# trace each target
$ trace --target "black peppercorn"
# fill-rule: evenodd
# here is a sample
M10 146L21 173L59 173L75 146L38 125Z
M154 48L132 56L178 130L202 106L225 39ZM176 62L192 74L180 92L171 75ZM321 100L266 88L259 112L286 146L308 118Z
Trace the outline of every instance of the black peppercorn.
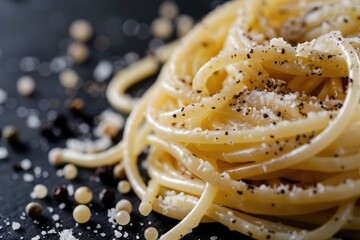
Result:
M106 208L110 208L114 206L115 204L115 195L114 191L110 188L105 188L101 190L99 194L99 198L102 205Z
M48 117L51 122L52 122L54 126L59 127L61 129L67 128L68 120L66 116L60 113L56 112L52 112Z
M55 186L53 189L53 196L56 201L61 202L67 202L68 198L68 191L66 187L67 186Z
M79 116L83 114L84 106L85 108L85 103L82 99L78 98L74 98L76 99L71 100L68 105L68 110L72 113L77 116Z
M20 172L24 170L19 162L17 162L13 164L13 170L16 172Z
M26 214L32 218L37 218L41 217L43 208L39 203L35 202L31 202L27 204L25 210Z
M19 135L18 131L16 127L11 125L7 125L3 127L2 132L2 138L10 144L15 144L19 142Z
M110 185L114 183L113 171L113 167L111 166L102 166L97 168L95 173L100 179L104 184L108 184Z
M40 134L46 138L47 139L51 141L55 140L61 137L61 131L59 128L55 127L54 126L51 122L43 122L40 127L39 130Z

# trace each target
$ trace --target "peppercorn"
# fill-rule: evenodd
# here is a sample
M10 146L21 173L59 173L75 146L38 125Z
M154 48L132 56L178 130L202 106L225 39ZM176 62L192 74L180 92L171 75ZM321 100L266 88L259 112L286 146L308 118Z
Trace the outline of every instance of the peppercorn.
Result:
M76 99L71 100L68 105L68 110L73 114L76 116L81 116L83 114L84 106L85 108L85 103L82 99L78 98L74 98Z
M100 191L99 196L100 201L105 208L110 208L114 206L115 204L115 195L114 191L110 188L105 188Z
M2 132L2 138L10 144L15 144L19 143L19 135L18 131L16 127L11 125L7 125L3 127Z
M27 204L25 210L26 214L32 218L37 218L41 217L43 208L39 203L35 202L31 202Z
M95 173L100 179L104 184L110 184L108 185L114 184L113 169L113 167L111 166L102 166L97 168Z
M59 202L61 203L62 202L67 202L68 200L68 191L66 187L66 186L62 185L64 186L56 186L54 187L52 192L53 194L54 199Z

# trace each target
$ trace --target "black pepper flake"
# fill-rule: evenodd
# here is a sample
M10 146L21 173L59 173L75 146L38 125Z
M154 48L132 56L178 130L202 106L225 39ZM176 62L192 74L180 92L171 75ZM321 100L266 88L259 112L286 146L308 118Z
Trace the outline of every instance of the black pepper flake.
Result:
M234 224L238 221L235 219L233 219L231 220L232 224Z
M2 132L2 138L7 142L10 144L17 144L19 141L19 135L18 131L16 127L11 125L7 125L3 127Z
M283 47L281 50L281 54L285 54L285 49Z
M63 186L55 186L53 189L52 193L54 198L57 202L64 203L68 201L68 191L66 187L67 186L61 185Z
M225 131L225 135L228 135L228 131Z
M15 164L14 162L13 169L15 172L20 172L24 170L19 162L16 162Z
M247 54L247 58L250 59L251 58L250 54Z
M268 118L270 116L268 114L264 113L263 116L264 118Z
M173 118L176 118L178 116L175 114L173 114Z
M30 217L33 218L40 218L42 215L43 208L39 203L35 202L31 202L29 203L28 203L25 209L26 214Z
M98 167L95 172L95 175L99 177L100 179L104 184L113 185L115 181L114 182L113 173L113 167L111 166L100 166L102 167Z
M100 201L103 207L108 208L110 208L114 206L115 202L115 195L114 191L110 188L105 188L100 191L99 196Z
M244 193L241 191L237 190L237 194L242 195Z

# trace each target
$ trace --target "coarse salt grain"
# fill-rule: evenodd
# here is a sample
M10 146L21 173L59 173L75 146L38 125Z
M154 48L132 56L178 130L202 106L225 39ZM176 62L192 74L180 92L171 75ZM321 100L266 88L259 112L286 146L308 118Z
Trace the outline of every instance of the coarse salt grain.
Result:
M103 60L99 62L95 68L93 74L95 80L98 81L104 81L108 79L111 75L113 71L113 66L111 62L104 60Z
M15 222L12 222L12 229L15 231L20 229L21 228L21 224L17 222L13 221Z
M78 238L74 237L72 231L72 229L67 229L63 230L63 231L59 233L59 240L78 240Z
M0 160L4 159L8 157L8 150L4 147L0 147Z

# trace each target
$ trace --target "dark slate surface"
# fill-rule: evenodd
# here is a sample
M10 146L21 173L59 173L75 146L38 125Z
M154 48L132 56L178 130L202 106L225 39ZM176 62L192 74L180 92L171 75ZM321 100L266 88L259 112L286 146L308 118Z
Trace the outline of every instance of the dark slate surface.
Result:
M47 151L56 146L64 146L64 139L50 142L40 136L36 129L31 129L26 126L26 118L18 117L18 111L24 108L37 110L42 121L46 119L47 113L53 109L39 110L39 101L44 99L53 102L59 101L60 106L54 110L64 112L74 123L74 119L66 110L64 104L70 93L66 94L64 89L59 85L57 74L46 74L47 65L53 57L64 54L64 46L68 37L68 26L74 19L85 18L93 24L96 35L105 35L109 37L111 44L109 50L101 53L93 50L89 61L83 65L75 67L84 81L90 81L93 68L99 60L104 59L114 61L129 51L134 51L142 55L146 52L149 40L140 40L134 37L125 37L121 28L123 22L130 18L149 24L157 15L158 6L161 1L137 0L130 1L120 0L95 0L91 1L81 0L61 1L39 0L2 0L0 5L0 87L8 92L8 101L0 107L0 127L10 124L14 125L19 129L24 148L12 148L4 140L0 140L0 146L5 146L9 151L9 158L0 161L0 239L30 239L38 235L42 239L58 239L57 234L47 234L49 230L54 229L58 232L64 229L73 228L75 236L81 239L113 239L114 231L108 221L105 210L101 208L98 196L99 191L105 186L101 183L89 181L95 170L80 169L78 178L74 181L69 181L56 176L56 169L47 162ZM94 192L92 207L93 216L90 223L76 227L71 215L75 204L72 198L66 208L62 210L50 194L46 200L35 200L44 206L44 217L37 222L24 215L25 205L32 200L29 195L35 183L43 183L51 190L55 185L64 184L72 184L76 188L83 185L89 186ZM25 74L35 77L37 85L35 94L31 98L20 97L16 91L16 80L24 73L18 68L19 60L26 56L34 56L40 60L42 75L45 68L45 76L40 75L39 70ZM125 226L121 232L129 232L129 239L135 239L137 234L143 240L143 231L150 225L158 228L161 235L177 222L154 213L144 219L135 210L132 215L132 226ZM194 230L187 239L208 239L212 236L217 236L221 239L229 239L240 238L239 234L232 232L218 224L204 224ZM189 14L195 18L199 19L221 1L191 0L177 1L181 12ZM81 89L72 95L85 99L87 104L86 111L90 116L94 116L109 107L103 95L91 96ZM15 172L14 165L26 158L32 160L32 167L29 171ZM22 177L28 173L33 174L36 167L46 176L36 177L34 182L25 182ZM123 196L117 192L116 199L125 198L130 200L136 209L140 202L132 192ZM11 226L13 221L21 223L21 230L14 231ZM52 219L55 213L61 217L57 222ZM106 233L106 237L102 238L98 233ZM102 225L98 230L97 224Z

